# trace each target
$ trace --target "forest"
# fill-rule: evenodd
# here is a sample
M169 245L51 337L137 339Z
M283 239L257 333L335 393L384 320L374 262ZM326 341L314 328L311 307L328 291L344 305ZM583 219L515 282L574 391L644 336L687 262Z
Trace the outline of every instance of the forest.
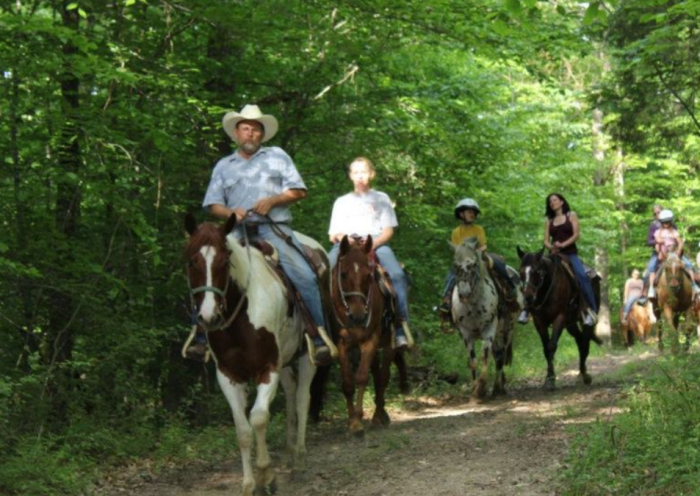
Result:
M215 380L215 367L183 359L179 352L189 332L189 302L183 255L185 214L192 211L199 221L214 220L201 206L213 165L236 148L221 126L222 115L251 103L279 119L279 132L270 143L291 155L307 186L307 197L293 206L294 228L329 246L328 229L333 200L353 189L345 170L355 156L369 157L377 167L376 189L386 192L395 204L399 225L391 245L411 275L411 325L421 350L408 365L433 369L437 375L459 369L460 381L467 381L466 354L457 338L441 336L436 310L452 254L448 239L456 223L452 209L462 197L477 199L490 250L518 269L517 246L533 251L541 249L546 196L553 191L564 195L581 220L580 254L603 275L602 302L597 332L606 344L596 354L620 348L619 319L623 285L633 267L643 270L651 252L645 241L654 203L672 210L693 261L700 245L700 115L700 3L695 0L307 0L0 0L0 147L4 157L0 185L0 493L9 495L88 494L105 473L132 460L147 459L183 465L192 459L221 459L235 454L231 415ZM613 428L598 422L580 427L572 447L571 471L562 475L560 494L640 494L694 494L700 429L697 345L695 338L689 354L665 353L659 375L630 386L626 413ZM527 359L539 381L545 369L532 324L518 330L533 351ZM426 384L422 395L444 386Z

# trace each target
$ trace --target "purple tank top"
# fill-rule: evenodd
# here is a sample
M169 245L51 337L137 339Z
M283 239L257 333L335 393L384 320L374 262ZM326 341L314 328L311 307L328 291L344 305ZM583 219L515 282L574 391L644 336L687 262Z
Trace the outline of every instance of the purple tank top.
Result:
M553 242L563 242L571 238L574 233L572 224L569 217L569 213L567 213L565 222L558 226L553 224L553 220L550 221L549 232ZM577 248L575 243L560 249L560 253L567 254L577 254Z

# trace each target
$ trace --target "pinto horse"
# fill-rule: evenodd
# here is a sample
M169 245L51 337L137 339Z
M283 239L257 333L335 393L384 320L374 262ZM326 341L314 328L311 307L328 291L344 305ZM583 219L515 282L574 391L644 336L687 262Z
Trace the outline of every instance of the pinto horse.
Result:
M595 335L594 327L582 325L580 314L580 292L575 286L572 276L568 275L562 259L558 256L544 256L544 248L537 253L524 253L518 245L517 251L521 261L520 273L526 305L532 315L535 326L540 336L547 365L547 374L544 385L546 390L554 390L556 382L554 360L561 334L565 327L576 341L579 353L579 366L580 376L586 386L592 383L592 377L587 373L586 362L590 349L590 341L602 344L601 340ZM596 301L599 305L600 299L599 279L595 278L592 282ZM551 337L548 331L552 328Z
M505 302L499 302L498 291L479 250L476 238L468 238L455 248L453 266L457 281L452 293L452 317L468 349L470 367L473 381L472 396L480 400L486 396L487 388L488 361L492 352L496 363L496 376L493 388L493 395L505 394L505 378L504 365L510 365L512 361L512 343L516 313L506 307ZM478 338L484 342L481 351L481 370L477 377L477 366L475 343ZM517 288L518 298L522 303L522 296Z
M364 434L363 415L364 393L369 380L370 368L374 379L375 393L375 411L372 421L374 425L388 425L391 421L385 409L385 393L390 377L390 367L395 354L392 344L392 334L393 318L387 319L385 312L385 297L380 288L376 263L370 259L373 242L370 235L363 244L351 244L347 235L341 241L338 261L332 273L331 295L336 316L340 328L338 347L342 379L342 390L346 400L350 432L358 436ZM360 354L359 364L354 372L350 355L353 349L358 349ZM381 366L376 353L381 347L383 351Z
M686 314L686 321L690 320L693 305L692 284L690 277L686 272L681 260L674 252L667 256L660 269L657 288L657 301L666 321L676 335L674 339L678 339L677 331L679 326L680 316ZM692 329L686 323L686 338L684 346L687 350L690 345L690 336ZM658 344L660 351L664 348L662 339L663 333L662 326L658 326Z
M290 314L286 286L257 249L240 245L230 234L236 224L236 216L232 215L223 226L206 223L198 225L190 213L185 220L185 227L190 236L185 252L188 279L199 325L206 331L210 348L216 363L218 382L232 410L243 464L243 496L252 496L256 488L260 491L275 491L276 482L266 441L266 431L270 417L270 406L280 381L285 391L287 420L286 447L295 471L305 468L305 439L309 400L309 387L316 369L304 348L304 325L302 316L296 306ZM252 381L258 391L248 419L246 415L247 387ZM256 475L252 467L252 444L255 437L257 448ZM291 365L296 360L299 372L295 378Z

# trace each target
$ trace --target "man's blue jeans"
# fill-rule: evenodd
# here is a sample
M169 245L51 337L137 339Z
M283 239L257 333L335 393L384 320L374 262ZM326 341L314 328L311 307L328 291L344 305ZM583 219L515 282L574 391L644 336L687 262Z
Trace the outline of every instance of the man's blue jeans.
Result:
M325 325L320 293L316 277L306 258L296 249L288 245L286 241L273 232L272 227L267 224L259 224L258 229L258 235L248 237L250 241L261 239L271 244L277 250L281 266L295 288L299 293L313 320L315 325L327 328ZM277 227L292 239L294 244L299 250L304 250L294 235L292 229L287 225L277 223ZM239 240L243 239L243 226L238 226L232 234Z
M408 322L409 318L408 305L408 283L406 275L403 269L400 265L392 249L388 245L383 245L376 249L376 255L381 265L389 275L396 294L399 318ZM329 253L329 261L332 268L334 268L337 262L339 254L339 244L336 242Z

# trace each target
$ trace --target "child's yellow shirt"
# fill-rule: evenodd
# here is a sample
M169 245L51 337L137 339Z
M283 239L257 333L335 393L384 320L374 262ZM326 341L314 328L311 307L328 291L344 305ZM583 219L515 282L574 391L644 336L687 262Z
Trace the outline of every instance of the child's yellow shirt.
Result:
M486 237L484 229L481 226L473 224L462 224L454 229L451 236L451 243L454 245L458 245L462 243L464 239L471 237L476 237L478 240L478 247L486 246Z

